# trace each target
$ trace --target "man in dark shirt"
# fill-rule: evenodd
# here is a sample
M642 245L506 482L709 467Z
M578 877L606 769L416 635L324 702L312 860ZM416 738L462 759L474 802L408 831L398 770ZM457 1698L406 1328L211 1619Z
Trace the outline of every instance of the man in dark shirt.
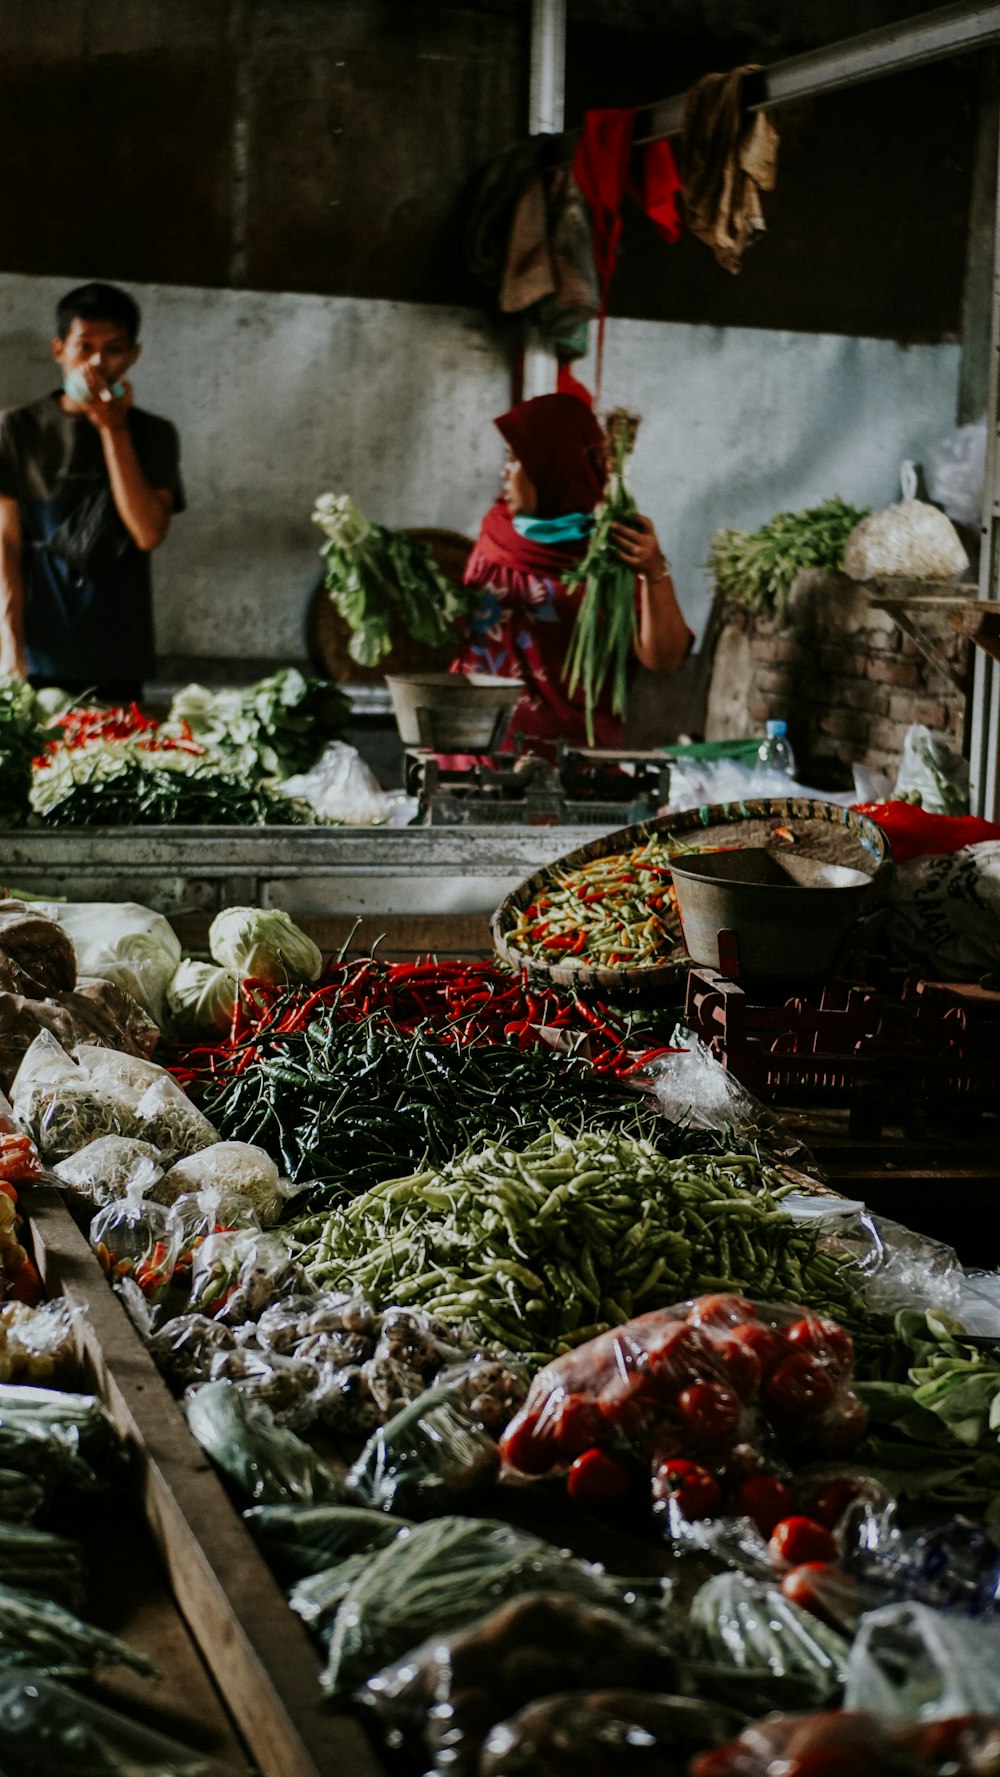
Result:
M59 304L52 353L62 373L62 387L35 403L0 414L0 671L27 678L37 687L56 684L76 694L92 689L103 701L122 702L138 696L154 663L150 555L166 535L173 512L184 510L177 432L168 421L135 407L128 372L139 357L139 310L130 296L114 286L93 282L71 291Z

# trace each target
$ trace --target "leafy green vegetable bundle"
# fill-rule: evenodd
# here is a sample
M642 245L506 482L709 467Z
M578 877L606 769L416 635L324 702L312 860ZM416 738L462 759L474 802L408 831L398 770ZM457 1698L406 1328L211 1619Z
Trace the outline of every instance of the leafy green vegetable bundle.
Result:
M795 513L779 512L753 533L721 528L712 538L708 564L717 589L729 603L760 612L775 610L784 619L793 580L800 571L810 569L842 570L845 543L857 523L867 515L868 508L858 509L836 496L818 506Z
M306 677L295 668L286 669L249 686L211 691L197 684L189 684L175 695L161 733L172 736L188 734L212 751L227 757L233 770L242 772L254 780L296 775L314 763L325 741L340 735L350 716L349 701L329 681Z
M579 566L564 577L567 591L584 587L564 667L568 692L571 698L582 683L584 694L588 744L594 745L593 715L610 677L612 714L625 714L628 662L636 639L635 573L620 557L611 533L612 525L628 522L638 509L625 480L626 467L632 451L639 422L637 417L619 409L608 415L607 428L611 457L611 473L607 495L599 508L587 551Z
M394 633L401 629L418 642L441 648L452 640L454 626L471 609L471 598L439 572L426 546L413 537L367 519L349 495L323 494L317 501L312 517L328 536L320 553L326 558L326 584L331 599L351 633L348 653L360 666L374 666L390 652Z
M31 796L32 811L47 825L232 825L299 824L311 818L301 803L274 793L262 783L254 784L207 752L141 750L130 739L96 740L83 747L49 753L35 773Z

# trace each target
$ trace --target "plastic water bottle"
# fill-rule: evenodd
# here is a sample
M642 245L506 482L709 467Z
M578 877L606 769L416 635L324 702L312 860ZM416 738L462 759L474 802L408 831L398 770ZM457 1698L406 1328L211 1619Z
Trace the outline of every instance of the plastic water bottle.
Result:
M787 723L783 720L774 719L766 721L766 737L757 751L757 764L760 769L783 773L792 779L795 773L795 762L793 753L787 738Z

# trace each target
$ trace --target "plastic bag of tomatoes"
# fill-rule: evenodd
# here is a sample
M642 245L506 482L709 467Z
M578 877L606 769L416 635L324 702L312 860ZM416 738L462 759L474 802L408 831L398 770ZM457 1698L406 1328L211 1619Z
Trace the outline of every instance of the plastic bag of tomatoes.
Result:
M1000 1770L1000 1717L964 1716L917 1726L888 1727L872 1713L845 1711L796 1716L773 1715L746 1728L736 1741L695 1757L689 1767L689 1777L995 1777Z
M767 1563L767 1541L797 1508L789 1480L792 1468L848 1455L867 1430L864 1409L851 1388L853 1353L851 1337L838 1323L800 1308L756 1303L732 1294L712 1294L631 1320L557 1359L536 1375L523 1407L507 1428L500 1447L507 1468L528 1475L565 1474L569 1495L581 1505L600 1506L645 1494L671 1537L715 1545L735 1520L750 1521L751 1537L737 1529L734 1556L751 1566L754 1541L759 1565ZM811 1537L800 1529L782 1560L833 1560L837 1552L832 1535L817 1523Z

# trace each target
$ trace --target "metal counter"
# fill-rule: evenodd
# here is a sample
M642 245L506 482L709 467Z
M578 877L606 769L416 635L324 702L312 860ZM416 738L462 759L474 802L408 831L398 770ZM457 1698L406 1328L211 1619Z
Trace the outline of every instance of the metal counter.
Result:
M14 830L0 832L0 887L77 900L135 900L168 913L184 910L213 912L232 903L279 907L293 915L488 915L510 889L535 870L596 837L600 828L569 826L483 828L319 829L287 827L207 829L202 827Z

